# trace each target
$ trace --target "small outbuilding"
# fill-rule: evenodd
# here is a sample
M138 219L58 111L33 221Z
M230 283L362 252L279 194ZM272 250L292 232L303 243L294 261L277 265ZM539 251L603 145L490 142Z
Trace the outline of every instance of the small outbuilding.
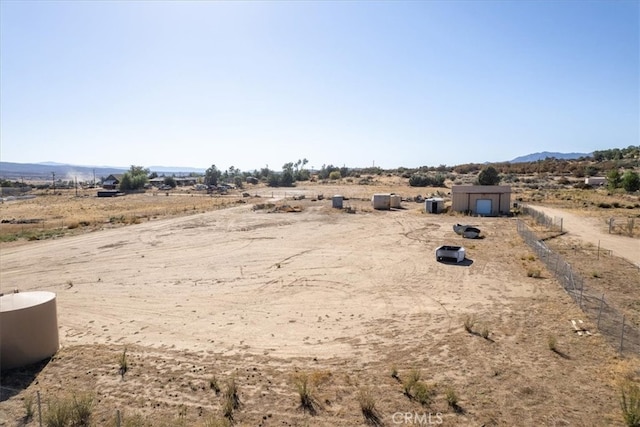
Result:
M603 186L607 184L607 178L605 177L588 177L586 178L585 179L585 183L586 185L595 186Z
M338 209L342 209L343 207L343 203L344 197L341 195L334 195L332 198L332 207Z
M438 214L443 212L444 210L444 199L440 198L427 198L425 201L425 212L427 213Z
M402 205L401 207L402 198L400 195L396 194L391 194L390 197L390 208L397 209L401 209Z
M372 205L373 209L380 210L391 210L391 194L387 193L383 193L381 194L374 194L372 197Z
M451 192L452 196L452 210L456 212L461 212L479 216L496 216L509 214L511 205L511 186L461 185L454 185Z
M110 190L114 190L118 188L118 186L122 180L124 174L110 174L102 183L102 187L105 189Z

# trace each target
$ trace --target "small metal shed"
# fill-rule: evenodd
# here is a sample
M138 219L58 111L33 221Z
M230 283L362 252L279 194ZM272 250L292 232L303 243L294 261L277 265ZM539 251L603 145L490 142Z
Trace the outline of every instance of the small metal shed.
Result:
M334 195L332 198L332 207L338 209L342 209L343 207L343 201L344 197L341 195Z
M440 198L427 198L425 201L425 212L428 213L438 214L443 212L444 210L444 199Z

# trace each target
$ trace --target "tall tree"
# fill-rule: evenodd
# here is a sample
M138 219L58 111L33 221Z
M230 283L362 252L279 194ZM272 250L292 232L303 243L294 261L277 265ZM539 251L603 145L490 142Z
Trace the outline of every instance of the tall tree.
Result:
M497 185L501 179L499 175L497 170L492 166L488 166L480 171L478 178L478 185Z
M215 164L212 165L212 166L205 171L204 183L207 185L212 186L217 186L218 182L222 175L221 171L217 168Z
M149 173L149 169L139 166L131 165L129 171L125 172L120 182L119 187L121 191L125 191L138 190L144 188L148 181L147 177Z

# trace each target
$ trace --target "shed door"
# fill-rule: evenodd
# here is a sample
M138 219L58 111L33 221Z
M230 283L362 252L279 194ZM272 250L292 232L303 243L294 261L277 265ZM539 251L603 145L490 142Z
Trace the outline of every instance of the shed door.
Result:
M476 213L479 215L491 215L492 213L492 200L490 199L478 199L476 202Z

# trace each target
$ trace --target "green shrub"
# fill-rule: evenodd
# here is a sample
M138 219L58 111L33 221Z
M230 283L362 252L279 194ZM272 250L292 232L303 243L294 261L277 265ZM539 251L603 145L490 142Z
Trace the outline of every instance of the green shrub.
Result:
M434 394L434 388L421 381L415 382L413 396L416 401L425 406L431 403Z
M621 385L621 392L620 403L625 423L627 427L640 427L640 386L629 381Z

